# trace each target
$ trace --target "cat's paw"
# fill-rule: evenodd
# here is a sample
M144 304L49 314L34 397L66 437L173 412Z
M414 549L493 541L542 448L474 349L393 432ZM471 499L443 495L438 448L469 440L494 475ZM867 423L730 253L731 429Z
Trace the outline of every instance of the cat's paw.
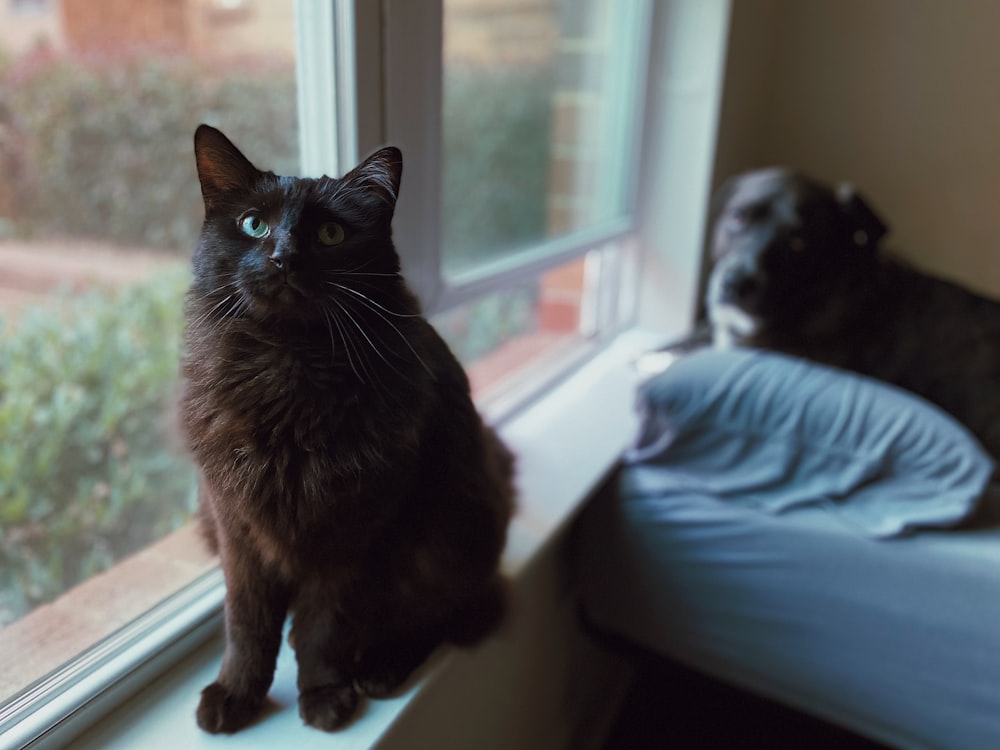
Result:
M357 677L354 681L354 685L357 692L367 697L375 699L382 699L390 697L407 679L412 671L390 670L386 669L378 673L373 673Z
M354 682L355 688L360 694L370 698L379 699L390 697L406 683L414 672L429 656L435 644L431 642L412 643L406 648L390 651L369 653L356 669Z
M259 711L262 703L260 699L236 695L216 681L205 688L202 692L196 715L198 724L204 731L215 734L222 733L233 733L249 724Z
M342 728L352 719L359 702L359 697L352 686L323 686L303 691L299 697L299 713L307 725L326 731L332 731Z

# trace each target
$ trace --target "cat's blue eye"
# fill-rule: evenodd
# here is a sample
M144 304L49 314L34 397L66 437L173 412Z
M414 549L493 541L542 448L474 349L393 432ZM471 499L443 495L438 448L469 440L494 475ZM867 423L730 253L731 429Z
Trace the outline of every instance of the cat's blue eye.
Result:
M239 226L242 232L248 236L257 239L267 236L270 230L269 225L260 217L254 214L250 214L243 217L239 222Z
M328 246L334 246L342 243L345 237L345 233L343 227L339 224L335 222L325 222L317 229L317 237L322 244Z

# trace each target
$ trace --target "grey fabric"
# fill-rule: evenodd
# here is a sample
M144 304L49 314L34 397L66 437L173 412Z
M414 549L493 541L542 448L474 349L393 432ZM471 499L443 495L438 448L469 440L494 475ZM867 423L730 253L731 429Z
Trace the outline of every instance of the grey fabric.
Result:
M825 508L806 505L776 517L708 495L675 489L657 495L635 494L597 498L582 517L577 542L580 590L588 616L597 625L716 676L899 747L944 750L983 750L1000 747L1000 525L946 532L923 531L904 538L877 540L852 532Z
M627 453L618 492L599 497L587 509L577 529L579 589L593 623L716 676L867 734L895 747L949 750L1000 748L1000 485L989 483L994 465L966 430L941 411L906 392L854 375L774 354L740 350L690 354L648 384L640 395L641 429L634 448ZM930 530L964 520L979 505L975 521L958 530Z
M872 536L893 536L916 528L952 526L971 515L994 471L993 462L968 431L940 409L910 393L866 377L774 353L747 349L727 351L706 350L684 357L646 385L640 395L641 429L635 446L624 459L634 467L627 475L630 493L650 495L681 490L705 494L770 513L779 513L800 505L825 504L847 523Z

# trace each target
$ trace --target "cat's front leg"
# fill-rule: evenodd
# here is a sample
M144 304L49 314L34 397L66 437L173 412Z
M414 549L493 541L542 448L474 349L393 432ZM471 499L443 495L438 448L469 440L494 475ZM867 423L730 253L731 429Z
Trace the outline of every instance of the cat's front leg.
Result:
M246 561L226 560L224 554L223 565L227 581L225 608L226 643L222 666L217 680L203 690L197 712L197 722L202 729L211 733L232 733L246 726L260 711L273 678L289 596L288 587L274 575L255 569L251 575Z
M293 625L293 638L298 668L299 706L301 718L309 725L325 731L333 731L341 728L349 722L357 710L359 697L354 685L353 675L356 641L342 619L336 616L337 608L322 585L317 587L303 586L296 604Z

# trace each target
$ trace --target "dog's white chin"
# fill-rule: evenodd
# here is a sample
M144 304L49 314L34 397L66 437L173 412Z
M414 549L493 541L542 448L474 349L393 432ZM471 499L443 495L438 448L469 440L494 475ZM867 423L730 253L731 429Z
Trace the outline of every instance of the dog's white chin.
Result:
M716 348L724 349L733 347L745 339L753 335L759 330L760 324L759 320L745 311L737 307L729 305L715 305L711 311L711 319L713 326L713 343Z

